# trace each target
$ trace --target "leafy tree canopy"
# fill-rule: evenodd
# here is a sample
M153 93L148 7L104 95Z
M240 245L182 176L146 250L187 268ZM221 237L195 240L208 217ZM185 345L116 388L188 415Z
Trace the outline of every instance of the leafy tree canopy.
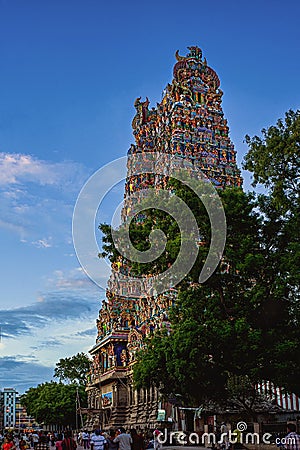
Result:
M21 404L25 406L28 414L34 417L38 423L44 423L45 425L56 424L62 427L71 426L69 427L75 428L76 422L76 404L77 390L80 398L81 406L85 407L87 403L87 399L84 386L79 386L76 384L69 384L69 385L53 382L48 382L39 385L34 388L30 388L25 394L21 396Z
M249 149L244 161L244 168L253 174L253 182L255 187L259 183L268 189L269 196L277 209L284 213L299 208L300 170L300 110L295 111L289 110L286 114L284 120L278 119L276 126L271 126L267 129L263 129L261 137L255 136L251 138L247 134L246 139Z
M187 404L197 406L212 399L220 404L231 399L243 404L245 409L251 409L255 402L245 401L246 397L253 394L256 383L267 380L300 396L300 346L299 263L300 259L299 224L300 113L288 111L284 122L280 120L277 125L262 131L262 137L245 137L250 149L245 159L245 168L253 173L254 183L261 183L266 189L266 195L247 194L240 189L232 188L220 192L227 219L227 241L222 260L213 275L203 285L197 282L210 245L210 222L203 205L189 188L171 180L172 190L185 201L196 217L201 238L198 257L193 268L178 286L179 293L176 304L170 312L172 332L161 330L150 339L134 367L134 378L137 389L154 383L166 397L176 394ZM137 274L160 273L176 260L181 240L180 232L173 219L164 212L148 208L142 225L133 221L130 229L132 242L140 251L149 249L149 232L157 228L163 229L168 239L166 252L152 265L132 263L132 271ZM120 256L113 243L111 229L106 225L100 225L104 235L104 250L103 255L114 261ZM231 380L244 380L238 383Z
M288 304L282 303L282 289L272 291L271 280L273 273L266 263L268 259L268 251L264 246L262 235L263 223L256 211L257 204L252 196L238 189L229 189L221 193L227 220L227 241L222 261L218 268L208 281L202 285L196 282L197 278L189 274L189 283L183 283L179 290L178 301L171 312L172 332L169 336L166 332L158 333L149 341L146 351L140 354L138 363L134 368L136 386L140 387L155 383L166 395L176 392L189 404L199 404L209 400L224 401L229 398L228 382L229 374L249 377L253 385L264 379L274 380L280 371L275 372L274 365L286 360L286 355L279 352L286 335L286 327L289 316Z
M90 368L90 360L85 353L82 352L70 357L60 359L55 368L54 373L54 377L59 379L60 382L74 383L76 384L85 385L86 381L86 378Z

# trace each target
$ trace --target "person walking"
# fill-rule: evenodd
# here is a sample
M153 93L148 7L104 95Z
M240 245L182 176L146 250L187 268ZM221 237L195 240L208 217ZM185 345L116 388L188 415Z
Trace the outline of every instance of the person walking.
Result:
M4 441L1 447L2 450L15 450L16 448L15 443L14 445L13 438L9 435L4 438Z
M220 429L221 437L221 441L220 446L222 450L228 450L230 446L229 437L228 435L229 431L228 427L226 422L222 422L221 425Z
M106 446L107 442L103 435L99 432L101 431L97 429L94 432L94 433L91 438L90 445L91 443L91 450L104 450L105 446Z
M115 444L114 440L116 436L116 431L112 429L111 429L108 436L107 437L107 450L118 450L119 446L120 445L116 442Z
M82 431L79 431L77 437L77 444L81 446L82 446L83 442L82 441Z
M54 433L50 433L49 440L51 443L51 447L54 447L55 445L55 438Z
M287 429L288 433L285 438L285 442L284 446L286 450L300 450L300 437L298 433L297 435L296 429L296 425L293 423L288 423L287 425Z
M64 432L64 438L62 441L62 450L75 450L77 449L77 445L75 441L72 436L72 432L68 430Z
M161 450L162 448L162 444L159 438L161 434L162 434L160 430L156 429L155 429L153 433L154 440L153 438L153 440L154 450Z
M47 442L47 436L43 435L42 434L39 438L39 440L35 447L35 450L49 450L49 446Z
M57 436L57 439L55 443L56 450L63 450L62 447L62 445L63 437L61 433L60 432Z
M112 441L115 443L119 443L119 450L131 450L131 445L133 442L131 435L126 433L126 430L122 427L120 427L118 431L119 431L119 433L117 437Z
M130 432L132 439L132 450L145 450L145 446L143 436L137 433L136 429L132 428Z
M19 449L22 450L27 450L27 444L23 436L22 436L19 442Z
M81 438L82 436L82 441L84 449L88 449L89 447L90 436L87 430L84 430L82 433Z
M33 432L31 436L32 438L32 444L35 450L36 445L39 443L39 435L35 432Z

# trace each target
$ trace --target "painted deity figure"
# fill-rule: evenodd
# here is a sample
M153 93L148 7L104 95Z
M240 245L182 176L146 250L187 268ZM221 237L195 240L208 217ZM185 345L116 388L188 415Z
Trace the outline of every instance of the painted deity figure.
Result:
M124 348L121 352L120 357L121 362L124 368L127 364L127 353L125 349Z

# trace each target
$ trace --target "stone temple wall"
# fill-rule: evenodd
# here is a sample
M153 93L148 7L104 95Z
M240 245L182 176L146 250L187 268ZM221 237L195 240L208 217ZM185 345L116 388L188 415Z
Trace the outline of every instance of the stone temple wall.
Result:
M173 157L189 174L192 179L204 174L218 190L227 187L241 186L242 180L236 162L236 152L229 136L229 130L227 121L222 110L222 92L219 79L215 71L210 68L199 47L189 47L189 53L183 57L176 52L177 61L174 67L172 82L165 88L161 102L151 109L148 98L143 102L139 97L135 102L136 114L132 123L135 142L128 151L127 177L125 187L122 220L125 224L146 189L168 189L169 169L170 161ZM143 349L145 338L150 336L158 329L165 327L169 333L171 329L168 312L176 300L176 289L172 288L158 296L147 287L147 276L142 281L145 288L141 288L141 282L128 282L127 277L130 272L130 262L121 256L112 265L112 271L107 287L107 299L103 302L97 321L98 333L95 346L90 351L93 358L87 389L89 398L88 417L88 426L92 427L97 424L103 428L121 425L147 427L157 425L158 406L162 407L157 390L153 387L139 392L133 390L132 377L132 368L138 351ZM160 173L147 172L147 165L152 157L156 165L160 167ZM141 214L136 219L142 223L145 216Z

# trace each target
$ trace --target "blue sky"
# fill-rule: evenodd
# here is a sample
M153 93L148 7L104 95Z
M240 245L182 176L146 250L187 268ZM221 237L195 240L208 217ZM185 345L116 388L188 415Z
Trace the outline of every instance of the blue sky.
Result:
M0 0L0 180L1 206L0 227L1 259L0 322L2 326L2 340L0 344L0 387L16 387L20 392L52 377L54 364L60 358L88 350L95 341L95 321L104 293L87 278L81 269L75 255L71 232L73 207L81 187L97 169L114 159L125 155L132 141L131 122L135 112L133 105L135 98L148 96L153 106L161 99L162 90L172 78L175 50L185 55L187 46L194 45L201 47L209 65L217 71L224 92L223 107L238 154L239 164L246 150L243 141L245 134L258 134L262 128L271 125L289 109L299 108L300 61L299 56L300 31L299 27L300 5L298 1L192 1L110 2L87 0L48 0L44 1ZM108 220L113 204L122 197L122 187L115 191L98 216L101 221Z

